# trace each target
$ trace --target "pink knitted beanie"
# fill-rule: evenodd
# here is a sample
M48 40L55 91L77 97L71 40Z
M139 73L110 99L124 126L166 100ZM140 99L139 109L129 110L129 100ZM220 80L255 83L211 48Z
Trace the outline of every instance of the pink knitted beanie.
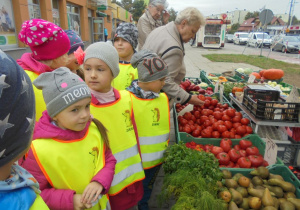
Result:
M26 21L22 24L22 28L18 36L19 40L29 46L31 49L33 57L37 60L52 60L57 58L65 54L69 51L70 47L70 42L68 37L66 33L58 26L53 23L40 19L34 19Z

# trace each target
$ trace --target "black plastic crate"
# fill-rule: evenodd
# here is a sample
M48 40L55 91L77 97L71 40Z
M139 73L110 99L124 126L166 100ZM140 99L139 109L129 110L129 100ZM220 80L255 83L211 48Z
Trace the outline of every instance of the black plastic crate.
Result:
M293 143L292 140L290 144L286 143L276 143L278 148L277 155L277 157L281 159L284 164L290 166L295 166L299 165L298 161L300 149L300 144L296 143Z
M255 118L263 120L269 120L283 122L283 121L294 122L299 122L300 104L300 103L295 103L280 101L264 101L259 99L255 101L247 95L245 93L243 99L243 104L255 117Z
M248 85L246 89L244 91L244 95L246 95L253 99L255 101L257 101L259 99L266 101L278 101L278 100L280 96L280 92L268 86L262 85Z

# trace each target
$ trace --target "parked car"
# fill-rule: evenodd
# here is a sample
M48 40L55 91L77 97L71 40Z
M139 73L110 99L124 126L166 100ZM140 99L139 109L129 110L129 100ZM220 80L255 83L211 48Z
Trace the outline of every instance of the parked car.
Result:
M225 37L225 42L228 43L233 43L233 39L234 35L232 34L226 34Z
M284 52L283 53L287 50L287 52L298 52L299 50L300 44L300 40L295 36L282 36L284 37L280 37L278 40L274 40L273 46L272 50Z
M234 34L233 43L236 44L240 44L238 45L245 44L248 42L248 35L250 34L243 32L235 32Z
M249 35L249 39L247 44L248 46L259 47L263 47L265 46L270 47L271 45L271 41L270 37L267 33L259 32L251 32Z

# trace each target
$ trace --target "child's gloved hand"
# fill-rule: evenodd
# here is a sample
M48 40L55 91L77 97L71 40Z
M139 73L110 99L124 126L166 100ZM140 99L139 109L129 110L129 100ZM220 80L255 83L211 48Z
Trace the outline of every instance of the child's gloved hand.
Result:
M95 205L97 200L103 189L103 186L97 182L91 182L85 189L83 193L80 201L84 204L86 208L90 208ZM91 206L91 207L88 206L92 205ZM86 205L87 204L89 205Z

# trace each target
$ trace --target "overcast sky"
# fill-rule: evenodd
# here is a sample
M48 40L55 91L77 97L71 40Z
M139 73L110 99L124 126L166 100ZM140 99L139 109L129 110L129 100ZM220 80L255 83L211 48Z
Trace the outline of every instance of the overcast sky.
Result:
M213 14L218 14L236 10L237 9L242 10L246 9L252 12L254 11L258 11L266 5L266 9L272 10L274 14L289 14L290 6L290 0L168 0L169 4L169 8L173 7L176 11L180 11L185 8L191 6L196 7L206 16ZM298 0L298 3L295 3L294 11L294 15L300 20L300 1Z

